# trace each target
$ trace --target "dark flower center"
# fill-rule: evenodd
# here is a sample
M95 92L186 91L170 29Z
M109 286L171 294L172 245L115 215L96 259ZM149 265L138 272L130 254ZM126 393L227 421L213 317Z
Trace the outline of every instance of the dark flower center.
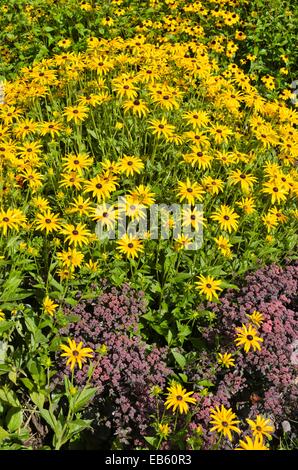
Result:
M108 217L108 213L106 212L105 211L102 215L104 216L102 217Z
M75 237L76 236L80 233L76 230L73 230L72 233Z
M133 163L132 161L128 161L127 163L130 167L131 165L132 167Z
M79 352L76 350L75 349L72 353L74 357L78 357L79 356Z
M193 191L193 189L191 188L187 188L187 192L192 193Z
M274 192L278 192L278 188L276 187L274 187L273 190Z
M130 242L128 245L128 248L132 249L134 247L133 243Z
M196 216L195 215L191 215L190 219L191 217L191 220L195 220L196 218Z
M102 184L101 183L97 183L99 184L96 184L96 188L98 189L101 189L102 188Z
M253 340L253 336L251 335L247 335L247 340L252 341Z
M9 218L8 217L4 217L3 220L3 222L7 222L5 223L9 222Z
M211 287L213 286L209 283L205 285L207 286L206 287L209 289L213 288Z
M223 428L224 427L228 427L229 426L228 422L224 421L222 423Z
M159 124L158 128L159 126L159 129L164 129L165 126L163 124Z
M45 223L50 224L51 223L51 219L47 219L49 218L45 219Z
M263 429L259 426L256 426L256 430L259 432L263 431L261 430Z
M177 395L176 398L176 400L181 401L183 400L183 397L181 395Z
M140 105L140 101L138 100L136 100L132 103L136 106L139 106Z
M245 179L246 177L246 175L245 174L241 174L240 177L241 179Z
M230 220L230 217L226 215L222 218L225 218L223 219L227 221Z

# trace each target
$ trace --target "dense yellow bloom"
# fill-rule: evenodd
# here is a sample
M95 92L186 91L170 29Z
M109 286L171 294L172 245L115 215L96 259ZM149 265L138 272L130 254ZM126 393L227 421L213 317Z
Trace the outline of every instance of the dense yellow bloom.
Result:
M196 404L196 399L190 396L195 392L188 392L183 388L181 384L173 382L171 386L167 388L168 392L167 398L165 404L166 409L172 408L174 413L177 408L180 414L187 413L189 409L188 403L192 404Z

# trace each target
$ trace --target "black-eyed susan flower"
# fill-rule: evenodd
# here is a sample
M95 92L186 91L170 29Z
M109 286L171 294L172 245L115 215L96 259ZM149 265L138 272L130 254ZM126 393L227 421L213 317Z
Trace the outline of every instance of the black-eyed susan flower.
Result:
M165 423L160 423L158 426L158 432L160 436L164 439L168 439L167 438L171 432L171 428L170 428L169 424Z
M255 210L256 205L255 204L255 199L252 197L244 197L246 198L242 198L240 201L236 202L236 205L239 207L248 215L252 214Z
M239 441L238 446L235 450L253 450L258 451L262 450L263 451L267 451L269 450L267 446L264 443L263 439L258 437L252 438L249 436L245 436L245 438L244 439Z
M51 316L53 316L58 306L53 300L51 300L49 296L46 296L43 301L43 308L44 312L50 315Z
M257 178L256 178L251 174L243 172L238 169L231 172L229 178L230 184L234 185L238 184L241 186L241 190L245 193L249 193L252 189L253 188L253 184L257 181Z
M85 181L84 188L84 193L88 193L91 192L93 197L96 197L98 201L103 200L103 201L110 197L111 192L115 189L115 184L112 184L111 181L108 181L104 179L103 175L97 175L97 176L88 181Z
M79 105L65 107L63 115L66 117L67 122L72 121L72 120L77 124L81 123L84 119L85 120L88 115L88 111L89 111L87 106L81 105L77 104Z
M53 213L49 210L48 210L36 215L36 228L40 230L45 230L47 234L55 231L59 230L60 226L60 219L58 215Z
M105 226L109 229L113 229L115 226L117 221L118 215L118 211L115 207L114 205L107 205L104 203L94 208L92 208L92 219L99 223L103 226Z
M230 409L226 409L222 404L221 407L217 406L213 409L210 410L210 414L211 418L210 423L214 425L210 430L211 432L215 431L227 438L231 441L233 440L232 431L240 435L241 431L236 425L240 423L240 422L237 418L236 414Z
M271 195L271 203L274 204L280 204L285 201L286 201L287 197L288 191L284 186L280 179L280 181L274 180L276 181L271 181L264 183L263 187L261 191L264 193Z
M58 252L57 255L58 260L66 267L72 270L73 269L77 267L81 266L82 263L84 258L84 254L82 252L78 251L74 248L68 248L68 250L66 251Z
M130 111L134 114L140 116L138 117L143 117L147 115L149 111L149 109L144 100L135 98L137 99L132 100L128 100L123 103L123 107L126 114L129 110Z
M185 227L191 227L196 231L203 227L205 224L206 219L203 216L203 212L194 207L195 208L187 208L182 210L182 226Z
M203 199L203 195L205 192L202 187L201 185L196 182L191 182L189 178L187 178L186 182L180 181L178 181L178 187L179 185L178 194L180 197L180 202L181 202L185 200L190 204L194 205L195 204L195 200L202 201Z
M260 351L261 347L260 343L263 343L263 339L262 338L258 336L258 333L256 329L250 324L249 323L248 327L242 323L242 327L237 327L236 330L237 334L237 338L235 340L236 345L239 347L243 347L245 352L249 352L251 348L255 351L257 350Z
M219 353L217 362L224 367L229 368L235 366L235 361L231 353Z
M255 420L250 419L246 419L246 420L249 425L253 435L256 438L262 439L266 437L270 437L274 431L274 428L270 419L267 419L261 416L262 415L257 415Z
M77 153L79 154L71 154L67 156L62 159L65 170L69 172L76 171L80 173L84 170L90 167L93 163L93 159L91 158L86 154L82 153Z
M252 323L258 327L261 325L264 320L264 316L261 312L254 310L252 314L246 314L247 317L251 323Z
M232 245L227 238L223 236L219 236L218 238L214 238L214 240L218 248L223 256L227 257L231 257L231 249Z
M237 220L239 216L233 209L226 205L221 205L220 208L211 215L211 219L216 221L218 222L221 229L226 231L230 233L234 230L234 231L238 229L238 224Z
M25 215L19 210L17 209L7 209L6 211L4 210L0 210L0 228L1 228L4 235L7 235L8 229L19 230L21 226L25 225L26 219Z
M216 280L211 276L206 276L200 275L198 278L199 280L195 282L196 288L199 290L200 294L201 294L206 296L207 300L211 301L214 298L218 299L218 295L217 290L218 292L222 291L221 285L221 281L220 280Z
M141 240L135 238L130 234L125 234L121 239L117 241L117 248L120 252L124 254L129 258L137 258L144 248Z
M80 246L88 244L89 240L89 238L91 234L84 224L79 223L76 226L72 224L65 224L61 230L61 233L66 236L65 240L69 242L70 245L74 245L75 247L78 245Z
M140 173L143 168L144 168L144 164L140 158L139 157L131 156L123 156L119 161L119 168L120 172L125 174L127 176L131 176L135 173Z
M175 130L175 126L168 123L166 119L167 118L162 117L161 120L155 119L148 121L150 125L148 129L151 129L153 135L155 135L159 138L163 137L166 138L170 137L174 134Z
M74 369L77 364L81 370L82 364L87 361L87 358L92 358L94 354L92 349L88 347L83 347L82 341L76 344L75 340L68 339L68 346L64 344L59 345L61 350L62 348L63 353L61 353L61 357L68 357L66 364L68 366L70 366L70 370Z
M181 384L174 382L167 388L168 392L167 397L165 404L166 409L172 408L174 413L177 408L180 414L187 413L189 409L189 404L196 404L196 399L190 396L195 392L187 392L187 390L183 388Z

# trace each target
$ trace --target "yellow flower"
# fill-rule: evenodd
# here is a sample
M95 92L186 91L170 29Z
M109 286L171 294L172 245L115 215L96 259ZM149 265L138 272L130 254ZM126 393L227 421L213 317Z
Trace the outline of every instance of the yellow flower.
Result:
M133 175L135 173L140 173L141 171L144 167L144 165L141 159L137 157L133 156L124 156L120 159L119 164L119 170L127 176Z
M241 430L235 425L241 422L235 418L238 418L231 409L226 409L222 404L221 407L217 406L215 408L210 410L210 414L211 418L210 423L215 425L210 429L211 432L215 431L221 434L226 437L231 441L233 440L232 431L240 434Z
M219 224L221 229L229 232L230 234L233 230L237 230L238 226L238 224L237 220L240 216L236 213L235 213L233 209L226 205L221 205L220 208L211 215L211 219L217 221Z
M239 346L243 346L245 352L249 352L251 348L255 351L257 350L261 350L261 348L260 343L264 340L257 335L257 330L249 324L247 328L246 325L242 324L242 327L237 327L236 329L237 333L237 337L235 340L236 345Z
M207 300L211 301L214 298L218 298L217 290L218 291L223 291L220 287L221 281L219 280L215 280L213 277L209 276L206 277L202 275L200 275L198 279L200 280L196 282L195 283L200 292L200 294L204 294L206 296Z
M88 113L88 107L87 107L83 105L78 105L76 106L71 106L65 107L63 115L66 116L67 122L74 120L75 124L77 124L81 122L87 117Z
M159 435L165 439L167 438L171 431L169 424L164 424L160 423L158 427Z
M219 353L218 356L218 363L227 368L234 366L235 366L235 362L233 358L232 354L228 353L224 353L224 354Z
M36 220L37 218L36 225L37 229L41 230L45 230L47 234L54 231L57 231L60 227L59 221L60 221L59 217L55 214L50 211L51 210L46 210L44 213L36 215Z
M83 362L86 362L86 358L93 358L93 350L88 347L82 347L84 343L80 342L77 345L75 341L68 338L68 342L69 346L62 344L61 343L60 348L65 352L61 353L61 357L68 357L66 364L67 366L70 365L70 370L73 370L77 363L81 370Z
M257 451L264 450L268 450L268 447L264 445L263 439L258 437L255 437L255 439L250 438L252 437L247 436L246 435L245 440L240 440L238 445L240 446L235 449L236 450L253 450Z
M86 228L86 224L79 224L75 226L71 224L66 224L61 231L62 235L66 235L66 241L70 241L68 242L76 247L77 245L81 246L87 244L88 244L89 238L91 234Z
M255 420L247 419L246 420L250 427L254 437L259 439L261 440L265 437L270 437L273 432L274 432L274 428L271 423L270 419L263 418L262 416L258 415Z
M141 241L135 238L134 239L132 235L125 234L121 239L117 241L117 248L120 252L125 254L128 258L133 258L133 259L139 256L139 253L143 251L143 246Z
M0 309L0 321L4 321L5 319L5 315L2 309Z
M246 314L250 321L258 327L261 325L264 320L264 318L263 314L255 310L252 314Z
M231 255L231 249L232 245L227 238L223 236L219 236L218 238L214 238L214 240L219 249L223 256L228 257L232 256Z
M165 402L166 409L173 408L174 413L178 408L180 414L187 413L189 409L188 403L194 404L196 403L196 399L190 396L195 392L188 392L180 384L173 382L171 386L167 388L168 392L167 399Z
M58 306L58 304L56 304L48 297L50 296L46 296L43 301L43 310L48 314L52 316L54 315L55 311Z
M189 178L187 178L186 182L179 181L178 184L179 188L178 190L178 194L180 197L180 202L181 202L186 199L188 203L194 205L196 199L202 202L203 196L205 192L201 186L196 182L191 182Z

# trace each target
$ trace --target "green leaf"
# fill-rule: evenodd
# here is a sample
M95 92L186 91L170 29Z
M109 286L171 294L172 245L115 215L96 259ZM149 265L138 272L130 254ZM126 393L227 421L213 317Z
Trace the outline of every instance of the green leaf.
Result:
M76 419L77 420L68 423L68 431L69 437L73 437L74 435L79 433L84 430L91 427L92 420L88 420Z
M81 391L77 393L77 395L73 397L72 406L73 411L76 412L80 410L86 406L94 396L96 392L96 388L85 388Z
M39 409L42 409L44 405L45 400L45 396L41 393L36 392L32 392L31 394L30 392L30 397L34 404L38 406Z
M0 425L0 442L6 438L9 437L9 433L2 427Z
M8 428L10 432L14 432L21 428L21 427L23 420L23 412L21 408L11 408L8 412L6 416L6 423Z
M171 351L176 361L181 368L181 369L185 369L184 368L186 364L186 360L184 356L180 353L174 350Z
M156 442L156 438L154 437L149 436L145 436L145 440L152 446L155 447Z
M41 409L40 412L41 417L42 417L51 428L54 432L56 432L57 426L57 421L52 411L44 409Z

